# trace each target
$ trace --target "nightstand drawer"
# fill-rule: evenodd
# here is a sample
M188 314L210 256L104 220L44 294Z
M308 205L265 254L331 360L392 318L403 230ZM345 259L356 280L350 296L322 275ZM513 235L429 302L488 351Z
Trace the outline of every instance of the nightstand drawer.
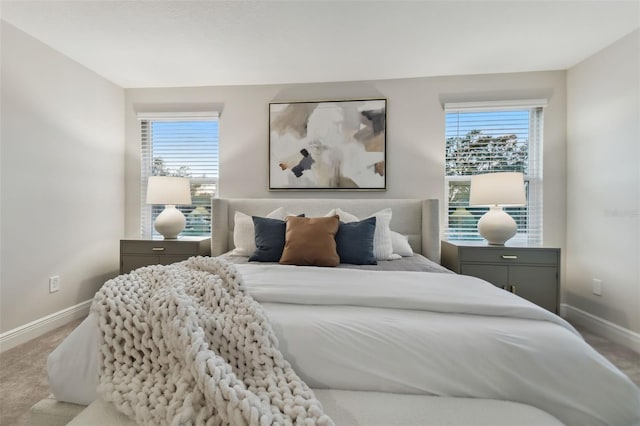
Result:
M120 273L123 274L140 267L159 264L164 265L170 264L182 261L194 256L209 256L211 252L211 239L208 237L200 237L189 236L174 240L120 240Z
M193 243L181 243L177 244L164 241L127 241L122 244L121 248L122 254L152 254L156 255L191 254L197 254L199 251L199 245L197 242Z
M520 264L550 264L555 265L558 261L558 251L549 249L540 249L540 250L529 248L526 249L497 247L464 247L460 249L460 262L473 262L486 263L509 264L517 263Z

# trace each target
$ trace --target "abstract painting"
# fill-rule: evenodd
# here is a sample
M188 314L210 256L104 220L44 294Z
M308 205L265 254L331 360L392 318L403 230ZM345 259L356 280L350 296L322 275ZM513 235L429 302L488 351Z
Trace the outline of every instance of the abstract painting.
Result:
M269 103L269 158L269 190L386 190L386 99L372 99L370 100L350 100L311 102Z

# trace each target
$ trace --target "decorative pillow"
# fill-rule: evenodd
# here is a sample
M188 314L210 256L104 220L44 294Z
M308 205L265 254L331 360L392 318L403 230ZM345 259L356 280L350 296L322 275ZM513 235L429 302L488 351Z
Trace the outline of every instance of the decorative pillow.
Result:
M376 226L376 217L371 217L361 221L348 223L340 222L338 231L335 237L340 263L354 264L359 265L373 265L377 264L375 256L373 252L374 248L374 237Z
M284 249L286 224L283 220L258 217L253 216L255 231L255 241L256 249L249 258L249 261L272 262L278 262Z
M286 218L286 223L285 246L281 257L278 263L290 265L313 266L336 266L341 262L337 252L335 237L339 227L339 220L337 215L332 217L312 218L305 218L290 216Z
M392 215L392 212L390 208L386 208L367 217L376 217L376 228L374 236L374 254L377 260L389 260L397 257L392 256L393 252L391 237L390 223ZM346 223L355 222L361 220L356 216L337 208L330 212L339 216L340 220Z
M284 220L265 218L253 216L253 220L255 229L255 241L256 249L249 258L249 261L270 262L278 262L282 254L285 243L285 237L286 225ZM303 213L297 217L304 217Z
M408 236L398 233L394 231L391 231L393 253L405 257L413 256L413 251L408 241Z
M335 208L327 213L324 217L329 217L334 215L338 215L340 220L341 221L347 223L356 222L360 220L358 217L350 213L344 211L339 208Z
M239 211L236 211L234 217L234 244L235 248L231 251L230 255L235 256L251 256L256 249L255 240L255 232L254 223L252 217ZM286 216L285 209L281 207L269 213L266 217L269 218L283 220Z

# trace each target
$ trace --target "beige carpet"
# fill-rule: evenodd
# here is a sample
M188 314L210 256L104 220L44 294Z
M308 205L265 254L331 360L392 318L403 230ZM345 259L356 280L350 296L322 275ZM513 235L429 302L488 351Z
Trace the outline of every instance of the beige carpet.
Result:
M0 426L19 426L28 425L28 411L31 406L50 394L46 371L46 357L83 319L72 321L72 322L31 341L6 351L0 354Z
M640 354L637 353L625 347L610 341L605 338L592 333L579 326L574 325L588 343L622 371L640 388Z
M28 410L35 403L50 394L46 373L46 357L82 320L77 320L29 342L0 354L0 425L24 426L28 425ZM640 387L640 355L632 351L578 327L586 340L590 344L630 377Z

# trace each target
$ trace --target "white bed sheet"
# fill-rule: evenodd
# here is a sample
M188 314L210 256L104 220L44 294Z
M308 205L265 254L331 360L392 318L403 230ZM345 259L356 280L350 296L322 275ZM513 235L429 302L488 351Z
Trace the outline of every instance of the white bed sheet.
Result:
M310 387L497 399L519 402L539 408L569 425L640 425L640 394L637 387L620 371L585 343L570 325L560 318L520 298L475 278L437 273L361 271L275 265L246 264L237 266L249 293L264 306L280 344L280 349L301 377ZM74 398L82 398L81 404L96 396L87 391L87 377L98 372L54 362L50 359L49 370L54 393L58 399L75 402ZM81 325L76 337L88 341L96 338L98 331L91 317ZM57 359L64 359L67 354L78 350L78 339L71 343L65 341L58 349ZM53 385L64 382L63 391Z

